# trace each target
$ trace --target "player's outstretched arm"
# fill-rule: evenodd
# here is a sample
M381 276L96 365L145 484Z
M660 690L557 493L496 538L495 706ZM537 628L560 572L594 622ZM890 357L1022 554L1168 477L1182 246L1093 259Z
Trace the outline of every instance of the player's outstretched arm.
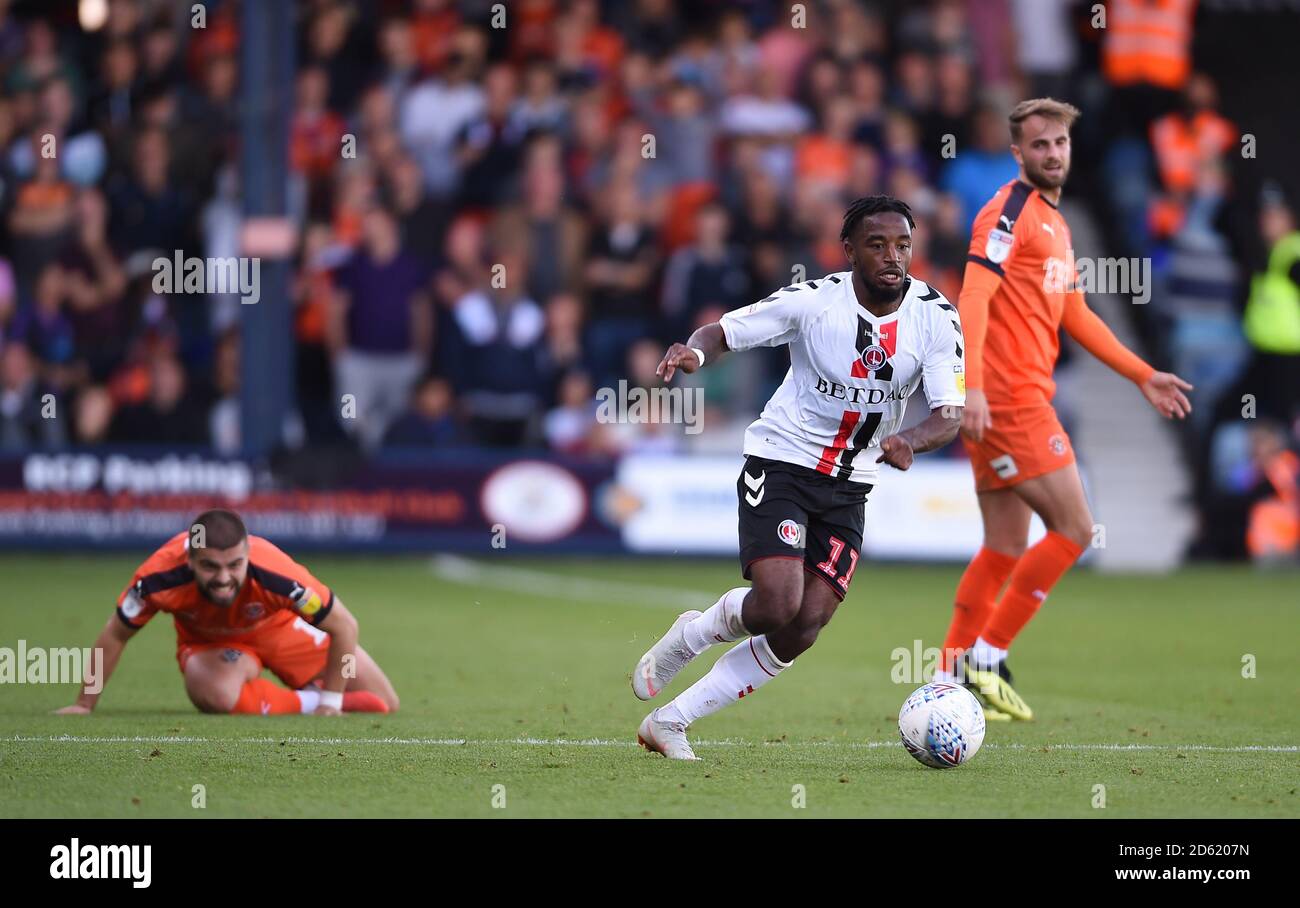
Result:
M359 627L355 618L336 596L327 616L316 626L330 634L330 644L324 677L321 702L312 714L319 715L340 715L342 696L346 683L344 672L346 657L355 667L358 650Z
M74 704L55 711L57 715L87 715L92 712L127 643L138 630L127 627L115 612L110 618L94 642L92 652L102 652L102 662L92 658L89 671L98 668L98 676L85 678L83 688Z
M693 333L685 344L675 343L671 345L657 369L657 374L666 382L670 381L678 369L687 374L693 373L702 367L704 363L711 363L728 350L722 327L719 323L715 322L702 326ZM697 353L697 350L704 355L702 361Z
M877 459L878 463L886 463L900 470L906 470L911 466L915 454L923 453L942 447L954 439L962 426L963 408L959 406L945 405L933 409L927 418L912 428L885 438L881 443L881 456Z
M1137 384L1148 402L1165 418L1183 418L1191 412L1191 404L1185 392L1193 390L1192 385L1174 374L1157 371L1121 343L1100 317L1087 306L1082 293L1073 293L1067 302L1062 319L1062 327L1082 346L1112 369Z

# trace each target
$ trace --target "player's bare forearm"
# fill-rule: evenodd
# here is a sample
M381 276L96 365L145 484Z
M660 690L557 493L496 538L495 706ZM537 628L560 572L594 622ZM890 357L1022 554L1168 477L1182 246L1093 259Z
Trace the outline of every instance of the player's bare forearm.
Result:
M959 406L947 405L935 408L927 418L915 426L898 434L907 440L914 453L923 453L943 447L956 437L962 422L963 408Z
M963 407L946 405L932 410L927 418L911 429L886 437L881 443L881 454L876 463L886 463L900 470L907 470L911 466L915 454L923 453L946 445L955 437L961 426Z
M702 326L693 333L685 344L675 343L671 345L657 369L657 373L666 382L670 380L678 369L688 374L695 372L705 364L711 365L728 350L724 333L719 323L714 322ZM704 354L704 362L702 365L695 352L696 348Z
M85 683L73 706L57 710L61 714L85 714L93 710L119 660L127 642L134 636L135 631L126 627L117 615L113 614L94 642L92 652L103 655L92 658L89 670L95 672L94 676L83 679Z
M318 627L330 634L330 644L322 687L326 691L342 693L346 684L345 668L350 665L355 669L359 632L358 624L354 616L336 599L329 613Z
M344 672L345 665L355 661L358 635L355 630L350 635L345 633L331 635L328 662L323 681L323 690L342 693L346 683Z
M713 322L702 326L695 331L687 341L687 346L701 349L705 354L707 362L715 360L728 350L723 330L719 322Z

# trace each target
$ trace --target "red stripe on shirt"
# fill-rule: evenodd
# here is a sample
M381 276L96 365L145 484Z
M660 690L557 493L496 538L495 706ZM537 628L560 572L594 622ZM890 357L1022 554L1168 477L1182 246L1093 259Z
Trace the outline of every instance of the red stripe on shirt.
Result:
M835 466L835 462L841 451L845 448L852 433L861 416L860 410L849 410L844 412L837 434L832 444L824 448L816 468L818 472L827 474L831 473Z
M880 345L886 352L889 357L893 357L896 351L898 324L898 320L879 325L878 330Z

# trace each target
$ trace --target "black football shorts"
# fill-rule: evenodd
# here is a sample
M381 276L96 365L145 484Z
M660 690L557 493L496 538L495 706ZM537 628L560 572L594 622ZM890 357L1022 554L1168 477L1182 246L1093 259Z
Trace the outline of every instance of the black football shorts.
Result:
M860 556L866 501L872 485L827 476L810 468L749 455L737 481L740 553L743 576L748 580L752 563L767 558L794 558L802 560L805 570L825 581L841 600L845 595Z

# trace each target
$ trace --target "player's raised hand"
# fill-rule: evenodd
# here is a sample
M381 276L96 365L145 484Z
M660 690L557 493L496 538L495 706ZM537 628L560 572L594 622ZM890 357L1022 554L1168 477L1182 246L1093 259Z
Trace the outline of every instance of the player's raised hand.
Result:
M663 359L657 368L656 373L666 382L671 380L677 369L681 369L684 373L690 374L698 370L701 364L699 359L692 349L681 343L675 343L670 346Z
M966 400L962 415L961 432L977 442L981 442L985 433L992 425L992 421L985 392L977 389L968 389L966 393Z
M54 715L90 715L92 711L89 707L84 706L80 704L73 704L54 711Z
M899 435L892 435L885 438L881 443L881 456L877 459L877 463L883 462L903 471L907 470L912 464L914 457L914 452L910 443Z
M1150 404L1164 417L1184 419L1192 410L1189 399L1184 392L1194 390L1192 385L1174 374L1165 372L1155 372L1141 387L1141 391Z

